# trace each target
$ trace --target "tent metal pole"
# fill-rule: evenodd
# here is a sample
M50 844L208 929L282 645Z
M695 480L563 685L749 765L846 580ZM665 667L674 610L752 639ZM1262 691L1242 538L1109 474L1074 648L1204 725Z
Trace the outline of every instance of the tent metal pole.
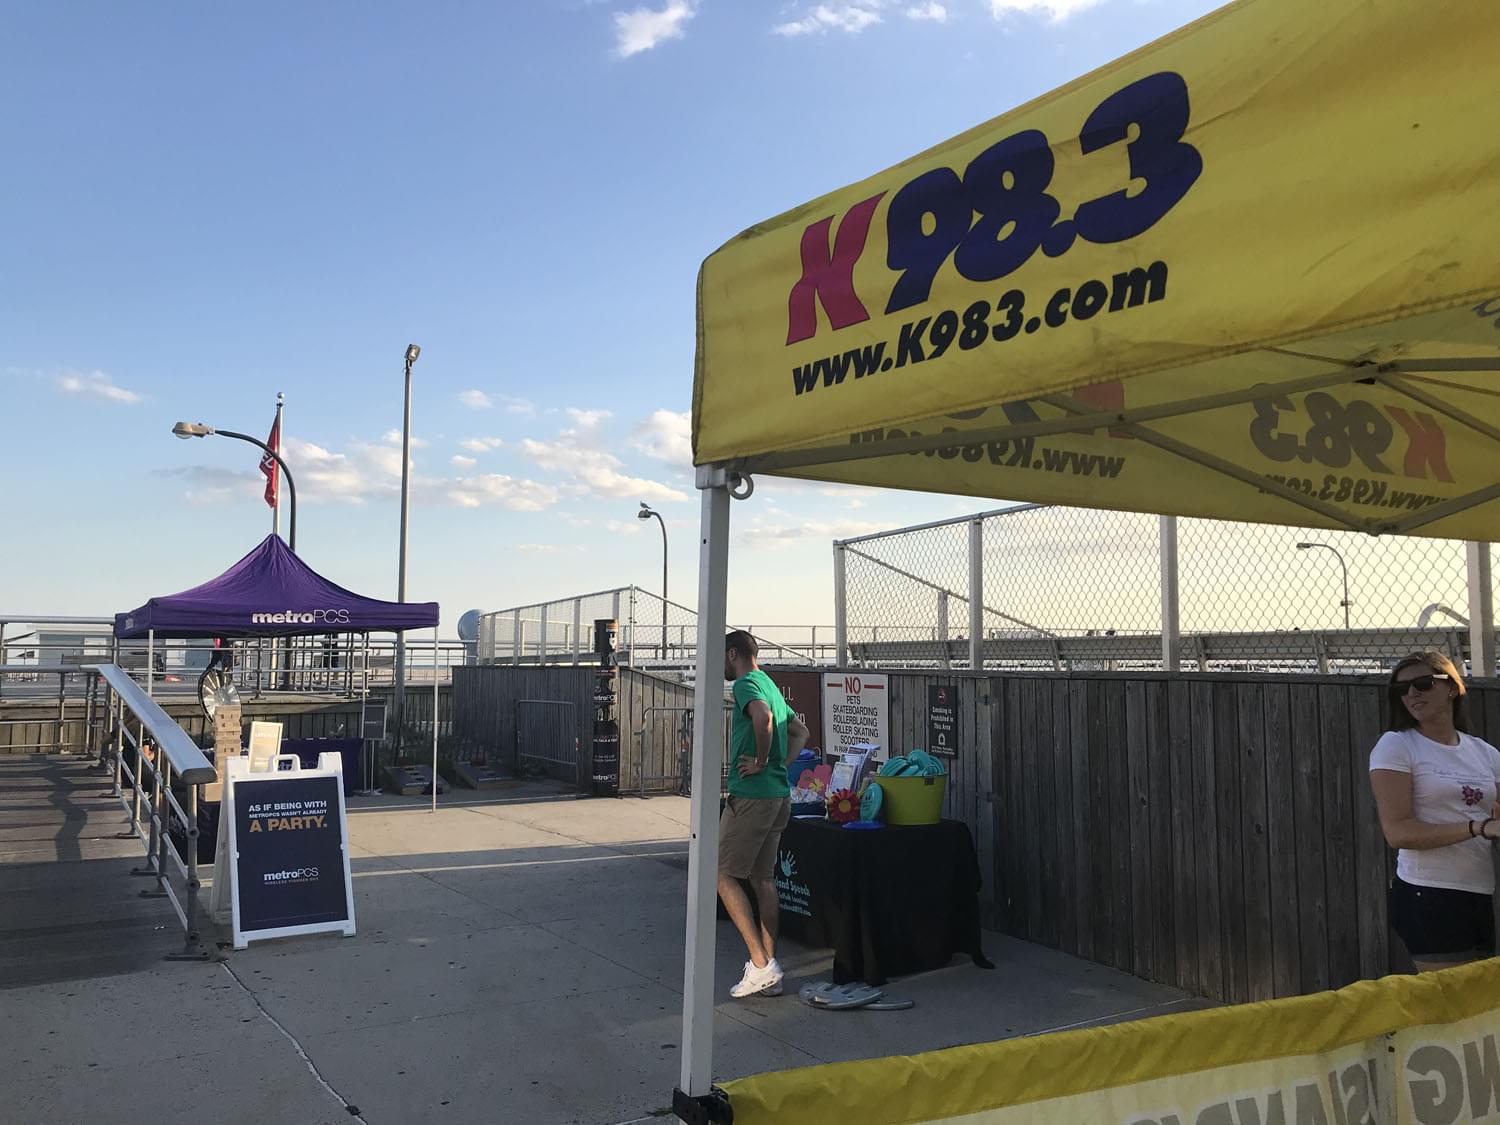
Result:
M1472 429L1493 441L1500 441L1500 429L1449 403L1419 385L1397 375L1382 375L1379 380L1390 388Z
M1412 530L1465 511L1500 497L1500 483L1496 483L1437 504L1424 507L1401 519L1379 524L1371 529L1376 534L1388 533L1405 534Z
M364 721L368 695L369 671L369 633L362 633L361 665L361 740L364 741ZM362 755L365 765L365 789L367 793L374 789L375 772L373 758L378 752L378 745L369 747L369 754Z
M1493 610L1493 585L1489 542L1468 542L1466 546L1470 628L1471 676L1490 678L1496 675L1496 645Z
M147 675L147 694L149 698L154 696L154 628L148 630Z
M435 814L437 810L438 780L438 726L439 684L438 667L439 653L438 628L435 624L433 635L433 687L432 752L432 795L431 812Z
M1342 528L1358 531L1374 530L1371 521L1351 519L1343 510L1214 455L1135 423L1125 422L1116 425L1140 440L1194 463L1315 512ZM1039 400L1073 413L1075 418L1083 416L1089 408L1068 396L1057 395Z
M698 487L702 491L696 672L694 691L694 749L692 763L692 790L680 1089L688 1098L704 1098L712 1093L712 1073L718 841L717 829L725 717L721 639L725 636L730 496L728 475L721 469L707 467L698 469Z

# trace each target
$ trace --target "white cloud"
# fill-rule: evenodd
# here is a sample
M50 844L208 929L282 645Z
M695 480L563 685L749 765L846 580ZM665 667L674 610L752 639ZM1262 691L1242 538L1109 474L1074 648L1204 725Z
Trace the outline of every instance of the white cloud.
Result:
M474 458L467 457L462 455L454 455L450 462L453 466L463 468L471 468L478 464Z
M1055 22L1061 22L1077 12L1093 7L1103 0L988 0L993 18L999 19L1011 12L1046 14Z
M485 474L446 482L435 482L433 488L441 488L448 500L459 507L474 508L485 506L497 506L519 511L542 511L558 501L559 491L554 487L530 480L513 478L503 474Z
M513 415L528 416L533 416L536 412L535 404L526 399L509 396L500 396L500 401L505 403L506 412Z
M687 467L692 465L691 440L691 419L689 413L657 410L635 426L630 439L631 446L651 458Z
M123 404L135 404L142 401L142 396L137 393L116 385L108 374L98 370L84 374L67 373L57 377L57 387L65 393L76 396Z
M615 51L619 57L626 58L651 49L668 40L684 38L686 23L695 16L696 0L668 0L662 9L641 7L628 12L618 12L613 15L617 40Z
M483 391L476 389L466 389L458 394L458 398L464 405L476 409L488 409L494 405L493 399Z
M399 446L402 442L402 432L397 429L391 429L382 434L382 440L388 444ZM416 436L411 436L410 443L412 448L426 448L429 442Z
M621 535L633 535L640 533L642 521L638 520L627 521L611 519L605 522L605 529L612 534Z
M401 450L375 442L352 442L344 453L293 437L288 437L284 454L294 475L299 502L361 505L371 500L396 499L400 494ZM413 500L419 504L446 504L468 508L494 505L520 511L541 511L557 503L562 491L557 487L531 480L496 474L452 477L425 477L412 473ZM208 504L261 495L265 481L256 469L231 470L214 466L195 465L157 471L162 475L183 478L191 486L185 496L191 503ZM460 469L473 467L474 460L456 455L451 463Z
M541 468L570 476L572 493L605 498L633 498L639 500L677 501L689 499L688 494L655 481L627 475L620 471L622 463L610 453L581 446L566 431L560 441L550 443L526 439L521 442L522 453Z
M401 470L401 451L397 448L365 442L352 442L347 453L336 452L289 435L284 453L296 482L299 501L318 503L336 503L363 504L369 499L394 496L399 493Z
M912 20L919 21L946 22L948 18L948 12L944 5L933 0L925 4L906 8L905 15Z
M566 412L573 421L574 425L570 429L563 431L566 435L587 433L597 430L601 423L612 416L612 412L607 410L588 410L569 407Z
M490 452L503 446L503 440L497 437L476 437L461 440L458 444L461 448L474 453L481 453Z
M811 34L824 34L831 30L858 33L870 25L883 22L878 10L882 5L878 0L870 0L864 3L848 3L829 5L819 4L807 17L773 26L773 32L788 37Z
M255 469L239 471L215 466L190 465L178 467L153 470L154 475L183 480L188 486L182 498L191 505L207 507L253 499L263 495L266 479Z
M888 525L850 520L834 521L811 521L754 527L743 532L738 537L740 542L751 548L772 549L787 547L806 540L829 541L857 536L887 529Z
M515 545L517 550L525 552L548 554L553 554L560 553L563 549L557 545L552 544L534 543L524 543Z

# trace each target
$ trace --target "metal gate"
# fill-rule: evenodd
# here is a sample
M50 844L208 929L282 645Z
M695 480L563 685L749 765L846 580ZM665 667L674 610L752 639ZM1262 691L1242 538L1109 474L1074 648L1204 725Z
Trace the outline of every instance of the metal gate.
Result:
M577 705L572 701L522 699L515 702L515 768L519 776L525 776L524 765L529 762L539 765L545 776L572 781L576 788L580 786L585 773L582 767L582 748L580 743Z
M642 710L639 727L636 731L639 796L645 797L652 793L690 795L694 708L690 706L651 706ZM725 742L721 757L721 793L727 780L731 704L726 700L724 730Z

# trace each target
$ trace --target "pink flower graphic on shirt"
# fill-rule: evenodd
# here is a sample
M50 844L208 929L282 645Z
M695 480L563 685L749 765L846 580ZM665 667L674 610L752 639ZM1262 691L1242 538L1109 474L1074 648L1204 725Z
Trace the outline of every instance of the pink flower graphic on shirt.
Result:
M1471 806L1477 805L1483 800L1484 796L1483 790L1469 785L1464 785L1461 790L1464 801L1466 805Z

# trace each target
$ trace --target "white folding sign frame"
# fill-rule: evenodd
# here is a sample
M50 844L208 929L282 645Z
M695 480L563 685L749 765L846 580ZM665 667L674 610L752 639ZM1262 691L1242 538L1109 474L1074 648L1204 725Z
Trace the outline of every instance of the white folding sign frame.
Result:
M341 756L336 752L320 753L318 769L302 769L296 755L283 755L275 759L271 771L250 773L246 758L231 759L227 764L221 813L221 825L227 824L227 829L220 832L222 862L216 864L214 901L223 901L217 891L220 878L226 879L229 887L234 949L245 949L251 941L330 932L352 937L356 931L354 900L350 867L347 813L343 789ZM322 922L246 931L242 929L238 867L238 846L235 810L243 791L253 791L257 785L271 782L314 778L333 778L338 799L341 863L348 917Z

